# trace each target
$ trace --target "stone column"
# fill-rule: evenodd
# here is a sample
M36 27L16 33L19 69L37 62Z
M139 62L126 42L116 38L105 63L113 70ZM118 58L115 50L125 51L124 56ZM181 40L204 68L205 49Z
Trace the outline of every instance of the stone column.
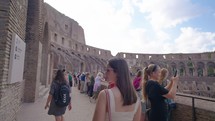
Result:
M49 70L49 71L48 86L50 83L51 85L51 83L53 79L53 74L54 70L53 72L54 62L54 56L55 55L51 54L50 59L50 64L49 62L50 66L48 70Z
M208 69L207 62L204 62L204 65L203 76L207 76L208 74Z
M49 34L48 27L48 23L45 23L44 31L43 36L44 34L42 42L43 43L42 54L42 63L41 72L41 76L40 80L42 85L47 85L48 81L48 77L50 76L48 76L49 72L48 74L49 68L48 70L49 66L49 62L50 60L48 52L49 50Z
M42 8L43 0L30 0L32 1L28 2L28 8L26 30L26 52L25 59L24 76L25 82L24 97L24 101L27 102L33 102L37 99L39 95L38 91L39 85L41 66L41 60L42 46L40 42L42 37L41 30L41 12Z
M197 68L198 70L197 63L198 62L193 62L194 65L193 68L194 66L193 71L193 76L196 77L198 76L198 72Z

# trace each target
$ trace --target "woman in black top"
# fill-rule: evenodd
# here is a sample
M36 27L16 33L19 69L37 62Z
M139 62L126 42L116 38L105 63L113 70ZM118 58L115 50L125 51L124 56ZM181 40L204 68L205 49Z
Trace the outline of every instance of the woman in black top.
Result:
M173 77L171 78L171 82L165 87L161 86L158 82L158 81L160 74L160 68L159 66L154 64L150 64L149 66L144 69L143 86L143 95L146 100L148 98L151 104L151 109L149 113L149 121L167 121L167 107L165 101L166 98L172 99L175 97L176 93L178 78L179 77Z

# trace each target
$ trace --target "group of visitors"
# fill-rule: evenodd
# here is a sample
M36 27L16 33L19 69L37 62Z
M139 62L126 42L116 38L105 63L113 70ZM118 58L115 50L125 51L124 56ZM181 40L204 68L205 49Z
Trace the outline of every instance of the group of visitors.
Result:
M96 76L94 71L90 76L90 73L88 72L83 73L85 72L81 73L80 75L77 75L78 81L79 79L78 83L79 81L78 86L80 88L78 88L80 91L80 93L85 94L94 99L96 99L100 90L101 90L101 82L104 81L103 74L102 72L98 72Z
M98 72L95 78L95 73L91 74L87 72L88 73L81 73L73 76L74 84L79 88L81 93L86 94L93 98L97 98L96 106L92 121L148 121L169 121L170 111L168 104L170 102L175 98L178 80L179 80L178 76L174 76L170 78L170 80L167 79L169 76L168 70L164 68L161 69L158 65L154 64L149 65L142 70L138 70L136 77L131 82L130 72L127 63L124 59L120 58L113 58L108 61L107 67L105 73ZM56 121L63 121L63 116L67 106L71 111L71 102L67 104L68 105L63 107L59 107L55 104L55 100L53 97L56 89L60 84L65 83L71 86L71 84L67 81L71 79L67 76L63 76L65 72L58 70L57 74L51 85L51 87L45 108L49 108L48 114L55 116ZM110 84L109 89L100 90L101 85L101 81L104 80L104 76L106 81ZM151 107L147 108L147 103L149 103ZM65 78L68 77L68 79ZM71 92L71 90L68 91Z
M93 121L108 121L106 120L113 121L169 121L170 115L170 108L168 103L170 99L174 99L176 94L177 85L179 78L178 76L171 77L167 84L168 70L164 68L161 69L158 65L154 64L149 65L142 70L138 71L136 76L133 81L134 82L130 81L130 76L128 66L125 60L118 58L113 59L109 60L106 71L105 76L107 81L114 83L115 87L114 85L111 89L101 91L99 94L97 103L93 118ZM147 101L151 105L147 107Z

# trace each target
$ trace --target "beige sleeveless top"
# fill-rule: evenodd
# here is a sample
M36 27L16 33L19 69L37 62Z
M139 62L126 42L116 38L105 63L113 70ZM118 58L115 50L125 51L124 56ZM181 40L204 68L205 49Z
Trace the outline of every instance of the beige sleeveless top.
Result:
M110 96L110 105L111 115L112 121L133 121L134 116L137 111L138 107L139 105L140 107L140 101L138 97L137 101L134 106L135 106L133 111L129 112L116 112L115 109L115 101L113 93L111 89L108 89L108 92ZM106 121L109 121L109 116L107 112L106 117Z

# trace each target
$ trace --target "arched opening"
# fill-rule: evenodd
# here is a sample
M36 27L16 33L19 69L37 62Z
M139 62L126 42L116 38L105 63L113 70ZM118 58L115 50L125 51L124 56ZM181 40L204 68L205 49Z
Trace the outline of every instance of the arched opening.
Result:
M84 64L85 63L81 62L80 67L80 72L83 72L84 70Z
M215 77L215 63L213 62L208 62L207 65L207 75L211 77Z
M198 62L197 65L197 76L200 77L204 76L204 63L202 62Z
M192 59L190 59L187 64L188 70L189 71L189 75L192 76L194 75L194 65L192 61L190 60Z
M171 72L170 72L171 74L172 76L177 69L177 67L176 63L172 62L171 65Z
M180 76L184 76L185 74L185 64L182 62L180 62L179 65L179 74Z

